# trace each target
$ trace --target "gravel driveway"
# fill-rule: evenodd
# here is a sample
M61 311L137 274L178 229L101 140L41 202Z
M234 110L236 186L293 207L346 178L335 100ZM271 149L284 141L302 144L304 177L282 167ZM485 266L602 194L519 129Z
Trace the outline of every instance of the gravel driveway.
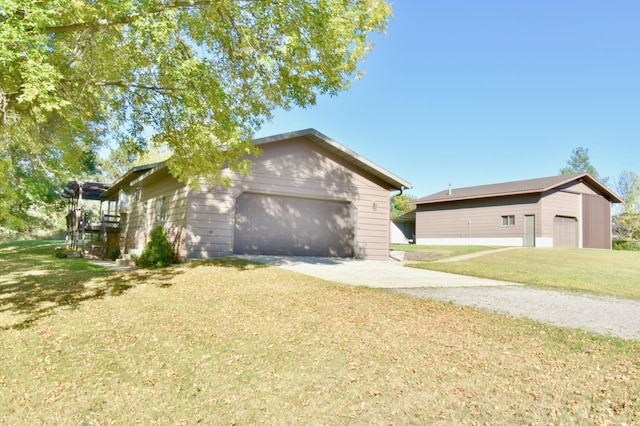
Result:
M544 323L552 324L557 326L582 329L604 335L640 340L640 301L593 295L535 288L518 285L486 288L441 288L399 289L398 291L405 294L449 302L460 305L471 306L499 313L504 313L519 317L525 317Z
M604 335L640 340L640 301L536 288L513 283L457 275L402 266L402 262L306 257L264 256L239 256L244 258L327 280L346 284L388 289L417 297L423 297L512 315L563 327L578 328Z

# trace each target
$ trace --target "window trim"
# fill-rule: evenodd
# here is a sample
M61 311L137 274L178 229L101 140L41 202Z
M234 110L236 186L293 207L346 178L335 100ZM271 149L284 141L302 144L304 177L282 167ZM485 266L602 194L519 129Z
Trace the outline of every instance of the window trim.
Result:
M156 197L155 202L155 216L156 222L160 222L161 223L165 222L166 218L166 196L162 196Z
M502 215L501 218L501 227L515 227L515 215Z

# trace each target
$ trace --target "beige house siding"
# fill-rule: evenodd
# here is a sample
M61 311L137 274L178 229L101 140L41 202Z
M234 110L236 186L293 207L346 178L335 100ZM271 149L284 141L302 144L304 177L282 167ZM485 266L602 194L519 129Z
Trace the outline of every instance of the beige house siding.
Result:
M264 152L252 162L251 174L244 176L223 170L223 175L231 179L232 186L212 188L203 185L200 190L192 190L188 197L187 220L187 257L192 258L223 256L233 253L235 200L243 192L351 202L355 216L355 257L373 259L388 259L388 249L389 191L373 177L365 177L349 163L305 138L295 139L270 143L262 147Z
M591 187L583 182L579 182L573 181L575 182L570 182L560 187L556 188L556 190L562 191L579 194L585 194L601 196L601 194L596 191Z
M478 200L472 200L433 204L418 205L416 213L416 244L457 244L464 245L468 244L489 245L523 245L524 215L534 215L536 219L536 236L540 235L540 198L536 195L516 196ZM502 216L514 216L515 222L513 226L502 226Z
M166 169L161 171L131 187L130 202L131 207L128 214L123 233L125 240L125 250L134 253L140 253L147 242L150 232L157 226L162 225L167 233L168 238L179 258L186 258L185 236L186 224L187 197L188 191L186 187L171 176ZM163 196L164 198L164 219L156 216Z

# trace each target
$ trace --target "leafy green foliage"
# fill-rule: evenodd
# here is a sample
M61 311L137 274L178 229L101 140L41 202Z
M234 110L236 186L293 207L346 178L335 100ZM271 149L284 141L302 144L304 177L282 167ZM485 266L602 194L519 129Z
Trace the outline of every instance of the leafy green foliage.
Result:
M596 179L605 184L608 184L608 177L604 177L600 176L594 166L591 164L588 152L589 152L588 148L580 147L576 147L572 152L571 158L567 161L566 166L560 169L560 174L564 175L569 174L583 173L584 172L588 173Z
M615 237L614 248L622 250L638 250L640 247L640 178L636 173L628 171L623 171L616 182L616 190L623 201L622 206L622 211L613 217L613 229Z
M215 180L224 164L239 172L248 170L250 156L258 153L250 139L274 109L313 105L320 94L334 95L348 88L352 80L358 77L357 65L372 47L367 35L384 30L392 8L382 0L295 0L271 1L203 0L194 1L164 0L123 1L119 0L3 0L0 7L0 213L0 223L13 225L14 205L24 214L32 198L43 199L70 176L93 172L96 151L108 144L127 145L130 151L145 150L150 134L154 143L165 144L175 153L169 165L174 176L186 183L203 176Z
M132 146L126 145L120 145L110 151L107 159L99 159L99 165L102 176L96 180L112 182L127 172L133 167L166 161L172 154L171 149L165 145L159 144L148 144L146 150L141 151Z
M120 258L121 254L120 248L116 248L116 249L111 250L109 254L109 258L113 261L114 261Z
M415 209L417 207L409 203L417 198L410 194L400 194L392 197L391 200L391 219L394 219Z
M612 243L612 247L614 250L635 251L640 251L640 243L636 242L637 241L621 240L614 240Z
M147 243L140 256L135 261L136 266L146 268L156 268L168 266L171 264L174 256L172 247L162 226L158 226L151 232L149 241Z

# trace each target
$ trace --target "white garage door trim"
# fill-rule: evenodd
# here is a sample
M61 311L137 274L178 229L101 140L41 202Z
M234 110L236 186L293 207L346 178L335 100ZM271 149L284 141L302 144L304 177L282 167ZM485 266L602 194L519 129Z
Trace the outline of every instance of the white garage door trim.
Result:
M247 191L240 194L235 200L233 250L236 254L256 254L343 257L355 257L355 242L356 218L354 203L343 200L304 197L280 194L252 192Z

